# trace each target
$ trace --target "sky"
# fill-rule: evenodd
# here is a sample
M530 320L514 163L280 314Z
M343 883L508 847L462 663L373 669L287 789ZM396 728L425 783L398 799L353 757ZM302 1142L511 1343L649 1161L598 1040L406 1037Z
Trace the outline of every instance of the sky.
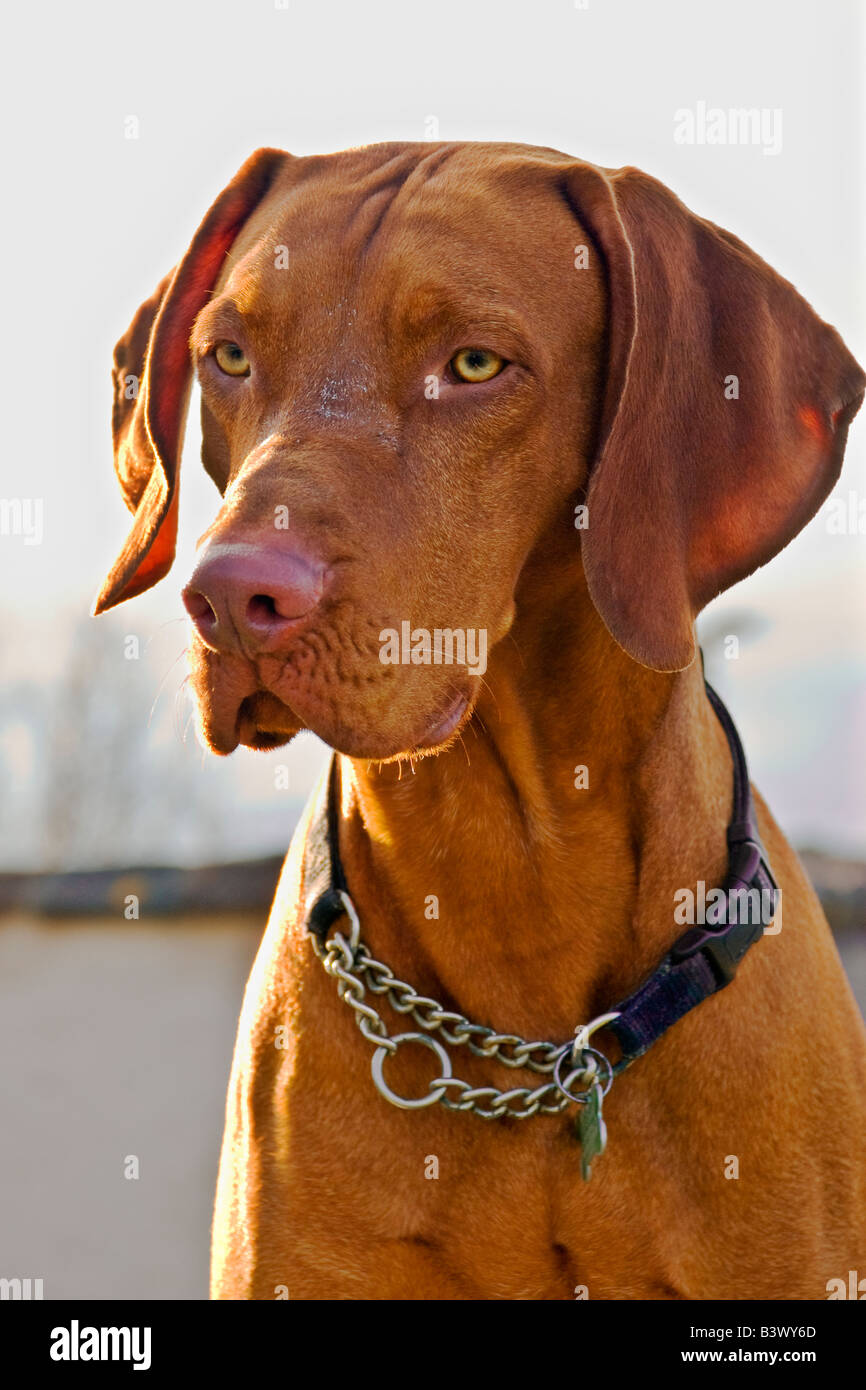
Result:
M666 182L694 211L733 231L787 277L866 361L866 293L864 289L863 42L855 3L776 0L694 4L681 0L546 0L531 4L310 3L228 0L73 7L49 1L7 15L8 44L2 89L5 189L2 365L5 447L0 468L0 497L42 500L42 544L0 535L0 659L8 698L0 706L2 869L42 863L45 808L63 779L57 761L77 728L65 688L93 597L125 536L129 521L112 474L109 419L111 350L137 307L180 256L206 208L254 147L272 144L304 155L386 140L491 139L549 145L606 166L637 165ZM700 629L709 638L742 632L739 658L714 661L711 674L740 724L755 780L794 843L866 855L866 798L861 781L866 743L866 533L833 533L826 510L771 564L712 604ZM206 757L183 733L183 613L178 596L195 544L216 510L217 493L200 468L196 399L192 402L184 459L179 554L170 579L103 622L142 638L148 691L134 766L146 770L150 755L182 762L185 776L223 814L182 829L159 813L158 788L148 825L71 833L69 853L84 859L218 857L284 849L296 809L327 753L311 736L267 757L241 751L225 762ZM713 108L751 107L766 113L763 138L747 144L682 143L683 123ZM97 769L108 756L100 731L106 710L125 698L120 657L100 667L102 705L81 733L80 767ZM866 415L852 427L845 471L834 496L858 506L866 495ZM290 794L275 789L275 767L288 765ZM57 734L59 705L68 712L62 740Z

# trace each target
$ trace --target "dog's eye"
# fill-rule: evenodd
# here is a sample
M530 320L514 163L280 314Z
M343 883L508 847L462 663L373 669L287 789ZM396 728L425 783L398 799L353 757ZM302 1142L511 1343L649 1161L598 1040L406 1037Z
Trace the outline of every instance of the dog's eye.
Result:
M459 380L470 383L483 382L495 377L506 364L498 354L488 349L470 347L459 350L450 361L449 365L454 374Z
M250 369L250 363L240 346L233 342L220 342L214 350L214 357L221 371L228 375L237 377L249 375Z

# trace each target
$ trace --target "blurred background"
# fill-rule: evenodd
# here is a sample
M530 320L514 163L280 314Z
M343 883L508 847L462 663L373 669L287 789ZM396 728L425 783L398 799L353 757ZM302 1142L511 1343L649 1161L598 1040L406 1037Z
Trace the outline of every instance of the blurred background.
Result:
M635 164L662 179L694 210L736 233L790 280L865 361L862 11L853 0L817 7L812 1L566 0L488 5L219 0L152 0L142 9L93 0L82 8L49 1L9 17L2 89L5 188L2 377L5 395L0 524L0 1251L0 1278L42 1279L44 1297L197 1298L206 1296L209 1227L227 1077L242 991L293 825L328 751L309 735L268 756L241 750L219 761L197 746L184 684L185 622L178 591L218 497L199 465L198 398L191 402L181 494L181 541L173 575L154 591L95 621L89 607L126 534L129 519L113 480L109 418L111 349L141 302L180 256L208 205L255 146L273 144L303 155L385 140L492 139L550 145L607 166ZM738 720L755 779L819 887L862 1008L866 995L866 796L862 787L866 741L866 419L853 424L844 474L831 501L780 558L710 606L699 625L710 677ZM699 141L706 112L715 108L764 112L764 135L741 144ZM141 901L138 919L124 916L129 894Z

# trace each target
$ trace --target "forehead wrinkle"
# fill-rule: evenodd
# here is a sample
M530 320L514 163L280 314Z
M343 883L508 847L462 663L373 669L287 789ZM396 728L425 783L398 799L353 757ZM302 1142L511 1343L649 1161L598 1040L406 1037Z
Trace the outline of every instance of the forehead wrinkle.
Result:
M427 302L418 310L404 291L407 271L418 265L417 240L449 244L453 255L453 199L466 210L465 180L438 177L461 146L443 145L402 151L358 177L353 170L333 169L332 177L317 176L290 189L284 204L229 267L224 289L246 327L280 356L297 356L299 342L309 370L309 386L320 411L328 416L347 411L351 401L368 396L375 374L369 352L349 355L349 342L358 332L362 346L374 326L377 348L398 326L401 335L430 336L473 322L522 337L521 325L494 298L501 290L476 266L461 265L458 257L447 294L444 284L428 284L417 291ZM383 258L403 260L401 249L409 253L405 267L397 265L397 291L383 297L375 276L366 276ZM392 237L380 235L397 211L407 215ZM288 248L288 265L279 270L273 262L277 245ZM476 290L470 301L459 298L461 281ZM478 300L479 284L490 299Z
M245 245L239 255L229 256L221 287L231 291L240 312L251 320L258 303L270 300L274 289L285 287L297 295L299 285L298 274L292 275L293 262L298 262L305 297L338 306L347 304L346 293L338 300L336 294L321 293L330 278L344 275L346 283L356 279L367 256L391 212L431 179L460 146L439 145L389 151L385 161L359 175L334 167L330 172L317 166L314 176L288 190L284 206L257 232L254 243ZM278 270L273 260L277 245L287 247L288 268Z
M362 201L353 222L358 227L360 243L358 249L360 257L364 257L371 251L374 241L393 211L401 211L405 202L411 202L419 187L432 178L458 147L453 145L443 145L419 155L417 148L396 159L389 161L368 178L372 187Z
M283 207L257 243L260 247L263 239L286 243L291 264L292 253L324 247L339 251L358 263L366 256L391 213L434 175L460 146L454 145L424 145L404 147L383 146L384 161L369 167L370 149L358 153L363 156L360 168L348 161L345 153L332 157L340 162L329 165L329 157L319 157L309 177L288 190Z

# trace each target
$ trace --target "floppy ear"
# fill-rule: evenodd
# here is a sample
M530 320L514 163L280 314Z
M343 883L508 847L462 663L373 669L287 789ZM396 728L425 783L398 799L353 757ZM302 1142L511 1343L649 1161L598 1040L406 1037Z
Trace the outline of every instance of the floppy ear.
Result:
M849 423L862 401L866 378L834 329L823 322L791 286L734 236L695 216L663 185L637 170L604 171L582 163L566 172L567 197L603 256L609 287L609 359L597 455L590 473L587 496L588 526L581 534L583 564L591 597L611 634L640 663L659 670L682 670L694 658L693 618L710 599L763 564L783 548L818 510L839 475Z
M112 423L115 468L125 500L135 517L129 536L93 607L98 614L150 587L168 572L174 557L177 528L177 473L192 376L189 337L194 321L208 299L238 233L292 157L281 151L263 148L252 155L208 211L182 260L141 307L115 349L113 370L114 402Z

